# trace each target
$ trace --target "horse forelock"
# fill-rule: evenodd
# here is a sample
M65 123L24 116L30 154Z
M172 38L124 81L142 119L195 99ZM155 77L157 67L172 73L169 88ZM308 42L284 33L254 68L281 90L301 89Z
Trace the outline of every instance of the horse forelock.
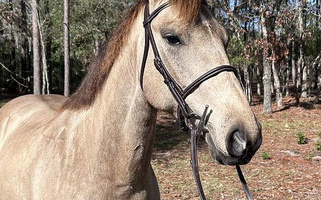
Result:
M119 26L115 31L109 42L104 44L100 49L98 54L95 58L90 64L88 72L83 80L81 84L78 88L64 104L62 107L62 110L69 109L79 109L86 108L92 105L97 95L101 92L105 82L108 77L110 71L115 61L118 57L124 45L128 40L129 34L132 27L133 22L137 17L139 12L142 8L149 0L138 0L126 13L123 20ZM205 3L205 0L170 0L170 3L178 10L181 20L186 22L190 22L194 20L197 20L200 14L201 6L202 3Z
M202 4L206 4L206 1L204 0L170 0L171 4L178 10L181 20L182 20L188 23L195 21L197 21L199 18L201 10L201 6Z

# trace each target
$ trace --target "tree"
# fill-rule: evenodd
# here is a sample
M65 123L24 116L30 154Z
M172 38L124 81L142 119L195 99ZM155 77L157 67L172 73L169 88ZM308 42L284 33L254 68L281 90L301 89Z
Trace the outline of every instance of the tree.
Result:
M40 63L40 44L39 39L40 41L40 36L38 22L38 4L36 0L32 0L31 4L32 8L32 34L33 54L33 93L36 94L41 94L41 87L40 70L41 72Z
M303 1L300 1L298 21L299 33L299 61L298 59L299 75L300 81L298 82L302 84L302 90L301 97L307 98L308 82L307 84L308 78L308 67L305 63L305 50L304 52L305 46L305 40L304 42L305 34L305 18L306 0L301 0ZM302 78L301 76L302 74Z
M28 83L28 76L29 76L28 72L31 71L30 66L30 58L28 50L29 50L29 43L28 39L29 33L28 25L27 8L26 2L25 0L21 0L20 2L21 10L21 27L22 31L21 38L22 42L21 40L21 75L23 79L23 84L27 85Z
M264 47L263 54L263 80L264 92L263 109L263 113L272 113L272 87L271 89L272 77L271 79L272 73L271 66L269 62L268 55L270 50L268 46L269 43L268 38L268 33L271 33L271 24L267 20L268 16L266 15L270 15L269 7L267 5L266 9L263 5L261 11L261 12L262 34Z
M64 23L63 21L64 27L64 94L65 96L69 96L70 94L69 84L70 80L70 50L69 31L69 0L64 0Z
M42 75L42 94L50 94L49 87L50 82L49 84L48 68L46 55L47 55L46 51L45 38L44 34L45 32L41 27L40 20L40 16L38 16L38 17L39 37L41 53Z
M16 45L17 47L16 41L15 24L16 23L11 23L10 26L10 34L11 52L10 61L11 61L10 65L10 69L11 71L15 71L17 66L16 55ZM11 0L9 0L10 10L13 16L14 10L13 1ZM14 21L14 18L13 19Z

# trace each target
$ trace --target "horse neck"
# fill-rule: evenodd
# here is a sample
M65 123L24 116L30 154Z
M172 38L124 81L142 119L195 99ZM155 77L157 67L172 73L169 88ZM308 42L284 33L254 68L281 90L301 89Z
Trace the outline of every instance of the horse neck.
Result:
M151 107L144 97L139 82L139 72L136 55L136 45L126 44L119 57L114 64L102 90L91 107L82 111L78 111L70 118L77 122L73 129L77 130L78 134L74 134L71 140L77 140L86 152L83 156L86 155L90 161L104 172L109 174L105 175L114 180L109 182L132 182L134 177L137 182L146 177L140 178L136 176L146 176L146 173L149 169L153 144L154 140L156 116L157 111ZM133 40L129 40L137 43L137 39Z

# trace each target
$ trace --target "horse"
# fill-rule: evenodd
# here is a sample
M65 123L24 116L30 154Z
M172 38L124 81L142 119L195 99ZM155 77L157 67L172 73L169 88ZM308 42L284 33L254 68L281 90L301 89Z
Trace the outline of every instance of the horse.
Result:
M26 95L12 100L0 109L0 200L31 199L89 199L93 200L110 199L132 200L137 199L161 199L156 177L150 164L155 137L155 129L157 110L168 111L179 117L177 113L183 113L186 124L194 118L194 126L201 124L201 120L194 116L201 116L206 105L212 109L211 114L206 115L206 131L204 135L211 155L215 160L224 165L241 165L249 162L262 143L261 127L257 121L244 94L238 78L231 70L224 70L196 86L189 87L189 84L200 77L207 72L229 64L226 52L227 34L223 27L216 21L205 0L171 0L159 9L166 2L162 0L137 0L128 11L120 25L108 43L104 45L90 66L87 74L78 89L68 98L58 95ZM173 90L166 85L173 85L175 79L175 85L180 88L188 88L194 90L183 97L183 104L189 108L177 107L179 96L173 96ZM145 49L151 43L157 44L157 50L149 51ZM154 12L146 19L146 8ZM146 34L146 27L153 32L153 36ZM160 71L171 76L164 82L164 75ZM161 58L161 62L157 62L154 54ZM158 63L167 69L154 67ZM229 67L222 69L233 69Z

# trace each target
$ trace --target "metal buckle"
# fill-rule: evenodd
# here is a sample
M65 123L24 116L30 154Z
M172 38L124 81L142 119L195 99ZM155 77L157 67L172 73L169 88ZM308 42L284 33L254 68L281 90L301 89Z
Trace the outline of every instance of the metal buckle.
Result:
M197 135L204 135L209 132L208 127L206 126L213 111L211 109L208 113L209 106L207 105L206 105L204 110L202 116L200 116L194 113L190 113L191 117L187 119L185 117L187 127L192 130L192 129L196 130Z

